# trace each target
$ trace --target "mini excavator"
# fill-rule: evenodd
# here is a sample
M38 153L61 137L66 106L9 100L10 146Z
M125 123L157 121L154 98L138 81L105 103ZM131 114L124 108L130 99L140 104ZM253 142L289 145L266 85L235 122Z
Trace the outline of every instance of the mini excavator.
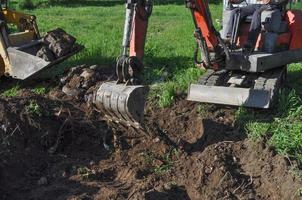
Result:
M222 30L218 32L214 27L209 7L208 0L186 0L186 6L191 12L195 30L194 35L197 47L194 53L194 62L207 70L198 82L189 86L187 101L191 101L266 109L272 106L278 92L285 82L288 64L302 61L302 11L288 9L287 3L280 9L268 9L261 13L262 30L260 34L254 51L249 54L243 53L242 48L246 41L251 21L250 16L243 20L235 17L232 35L231 45L225 43L225 24L229 23L230 13L237 7L260 2L245 1L233 6L228 0L224 2ZM118 58L116 66L117 81L103 83L97 90L94 100L96 107L103 111L108 119L114 122L138 128L143 124L145 100L149 90L148 86L143 85L140 77L143 67L144 48L149 18L152 12L152 0L126 0L126 14L121 54ZM200 53L201 61L197 60Z

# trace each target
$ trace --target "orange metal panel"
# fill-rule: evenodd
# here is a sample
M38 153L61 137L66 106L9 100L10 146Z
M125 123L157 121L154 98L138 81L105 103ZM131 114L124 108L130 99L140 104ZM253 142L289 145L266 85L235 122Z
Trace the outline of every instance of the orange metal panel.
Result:
M292 36L290 44L290 48L291 50L294 49L302 48L302 11L298 10L289 10L286 15L286 19L288 22L290 31Z
M208 19L206 19L206 12L210 12L208 9L208 1L206 0L200 0L196 1L196 9L194 12L194 16L195 16L198 27L201 29L203 37L205 38L207 45L210 50L212 50L218 45L218 41L216 35L214 35L214 33L211 29L210 25L208 23Z
M142 16L146 16L146 13L144 8L140 8L142 9L139 9L135 12L140 12L140 14L136 13L134 18L132 34L131 33L130 50L130 56L135 56L141 60L142 61L144 54L144 50L146 35L147 34L148 20L145 20L140 17Z

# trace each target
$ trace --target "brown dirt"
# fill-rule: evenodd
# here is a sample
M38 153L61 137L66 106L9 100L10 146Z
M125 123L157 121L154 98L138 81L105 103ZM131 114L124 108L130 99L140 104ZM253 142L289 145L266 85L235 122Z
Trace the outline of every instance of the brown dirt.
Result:
M208 199L299 199L297 192L301 187L301 181L293 176L289 171L290 165L286 159L278 155L263 142L252 142L234 124L234 109L230 108L206 105L202 111L198 108L198 104L186 101L180 96L171 108L159 109L152 102L148 103L145 122L146 126L145 134L131 130L121 130L108 126L101 115L92 110L91 106L83 102L88 99L91 92L84 77L77 81L83 72L82 68L75 75L71 74L67 82L51 91L46 95L39 96L34 94L27 89L23 89L17 98L0 98L0 199L7 200L30 199L34 200L55 199L72 199L76 200L97 199L165 200ZM107 70L91 68L98 78L88 85L93 87L97 82L107 80L111 72ZM61 88L67 85L70 92L74 84L83 91L69 96L61 92ZM28 106L35 101L41 108L39 112L33 112ZM104 139L111 149L106 150L103 144Z

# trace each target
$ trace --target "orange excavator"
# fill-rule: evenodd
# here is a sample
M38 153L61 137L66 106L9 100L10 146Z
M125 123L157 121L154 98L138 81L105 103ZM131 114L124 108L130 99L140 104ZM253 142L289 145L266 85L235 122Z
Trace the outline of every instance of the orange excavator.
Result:
M208 0L186 0L186 6L191 12L195 30L194 35L197 47L194 53L195 64L206 69L205 73L196 84L190 84L187 100L191 101L258 108L269 108L274 102L276 95L284 83L288 64L302 61L302 11L287 9L287 3L279 5L279 9L272 9L264 10L261 14L262 30L258 38L255 51L245 54L241 47L246 43L251 21L250 16L242 19L237 14L233 22L233 29L231 37L231 44L226 44L225 40L226 34L226 26L234 9L250 4L257 4L258 2L241 1L233 5L228 1L224 2L222 30L218 32L214 27L209 7ZM149 87L144 85L141 76L143 65L144 48L147 32L148 20L152 12L152 0L126 0L126 14L121 55L118 57L116 67L117 81L103 83L98 89L94 98L94 105L105 113L108 119L119 124L140 128L143 123L144 109ZM198 59L199 55L200 51L200 62Z

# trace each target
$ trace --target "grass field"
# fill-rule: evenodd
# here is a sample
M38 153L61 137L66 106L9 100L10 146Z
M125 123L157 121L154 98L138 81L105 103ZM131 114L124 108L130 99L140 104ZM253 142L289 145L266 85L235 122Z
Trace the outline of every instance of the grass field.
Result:
M185 92L189 83L197 79L203 72L195 68L193 62L192 58L195 42L193 36L193 23L191 19L190 13L182 4L176 3L177 4L156 5L153 14L151 18L146 46L145 67L146 65L145 76L146 83L151 84L153 89L151 93L152 97L158 98L158 106L169 106L173 101L175 93ZM26 11L37 16L40 29L42 32L59 27L76 36L79 42L85 45L86 49L80 54L56 68L59 73L63 67L69 67L81 64L92 64L109 65L114 67L115 60L119 53L123 30L124 12L124 7L121 2L103 1L84 1L84 3L70 4L66 6L59 5ZM277 151L286 156L297 159L302 164L302 104L301 100L302 92L302 64L292 64L289 68L289 88L284 93L280 95L280 102L273 111L264 113L259 111L253 111L240 108L237 114L238 122L251 138L256 139L264 136L268 138L268 142L277 149ZM222 6L218 4L211 4L212 15L214 19L221 19L221 14ZM12 5L17 7L18 1L13 1ZM297 8L302 8L301 4L293 6Z

